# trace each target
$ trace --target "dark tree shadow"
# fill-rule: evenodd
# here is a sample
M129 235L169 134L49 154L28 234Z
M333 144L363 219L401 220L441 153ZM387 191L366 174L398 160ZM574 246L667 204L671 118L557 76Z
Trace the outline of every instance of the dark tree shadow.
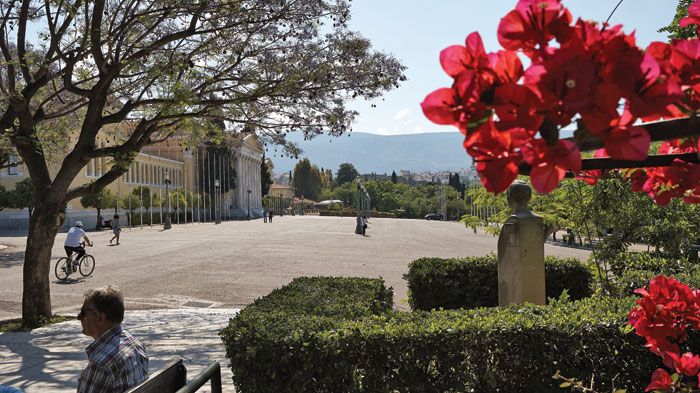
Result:
M24 251L15 251L5 250L0 252L0 268L9 268L22 265L24 261Z

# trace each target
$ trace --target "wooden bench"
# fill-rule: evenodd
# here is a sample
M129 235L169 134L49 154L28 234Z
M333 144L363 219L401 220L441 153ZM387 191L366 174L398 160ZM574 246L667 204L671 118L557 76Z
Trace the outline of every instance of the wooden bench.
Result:
M195 392L206 383L211 381L211 393L221 393L221 375L219 362L215 362L200 373L188 383L186 381L186 369L183 364L183 358L176 357L150 376L147 380L127 391L126 393L191 393Z

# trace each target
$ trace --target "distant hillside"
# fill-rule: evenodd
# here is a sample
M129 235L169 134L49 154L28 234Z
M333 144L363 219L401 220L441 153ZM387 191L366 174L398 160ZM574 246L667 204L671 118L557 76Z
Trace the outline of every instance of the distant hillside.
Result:
M305 151L300 158L307 158L315 165L336 171L340 163L351 162L360 173L391 173L393 169L398 173L400 169L415 171L454 171L471 166L471 159L462 147L463 135L457 132L431 133L389 136L358 132L354 132L347 136L332 138L324 135L306 142L296 134L289 139L296 142ZM292 158L276 156L273 151L268 151L267 155L274 163L276 174L292 170L297 160Z

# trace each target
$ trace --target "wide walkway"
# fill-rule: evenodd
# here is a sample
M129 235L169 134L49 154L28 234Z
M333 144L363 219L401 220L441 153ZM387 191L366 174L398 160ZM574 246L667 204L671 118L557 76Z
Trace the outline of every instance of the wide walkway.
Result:
M372 219L366 237L354 234L355 219L349 218L307 216L275 216L273 224L264 224L262 220L174 226L169 232L153 228L124 230L120 246L109 246L110 232L88 233L96 245L88 250L97 260L93 276L60 282L51 274L51 297L55 313L75 315L82 303L82 295L87 289L109 284L117 284L124 293L128 311L125 326L145 342L152 357L151 370L159 368L175 354L184 357L191 376L213 360L222 361L224 385L232 391L231 376L218 332L241 307L300 276L347 276L382 277L394 290L394 306L408 311L406 283L402 277L411 261L424 256L452 257L485 255L496 250L496 237L481 233L475 234L459 223L418 220ZM8 333L0 335L0 384L7 383L25 388L29 392L74 391L79 372L85 365L84 349L92 339L82 336L77 320L37 330L31 333ZM21 308L23 248L27 239L21 234L0 234L0 257L0 319L20 317ZM587 259L589 251L546 244L546 254ZM59 234L54 249L54 260L63 254L64 234Z
M96 257L96 267L92 276L62 282L55 279L51 265L51 300L56 312L74 312L82 303L82 295L87 289L108 284L118 284L124 292L128 309L151 309L189 307L218 307L239 308L300 276L348 276L381 277L394 288L396 308L407 309L407 286L402 277L411 261L424 256L451 257L485 255L496 250L496 237L481 233L475 234L460 223L418 220L371 219L366 237L354 234L355 220L349 217L289 216L275 216L273 224L264 224L262 220L229 222L219 224L192 224L177 226L168 231L152 228L124 230L120 246L109 246L110 232L88 233L96 246L87 250ZM0 251L0 319L19 317L21 309L23 248L27 238L21 236L3 236L0 232L0 243L10 247ZM547 255L574 256L586 260L589 251L546 244ZM59 234L53 250L54 260L63 255L64 234Z
M233 392L232 374L225 356L225 351L218 333L238 311L234 309L189 309L171 310L144 310L127 312L123 326L144 344L149 355L149 367L152 372L162 367L175 356L182 356L189 380L213 362L219 361L222 367L222 386L226 392ZM29 332L3 333L0 337L0 385L5 384L20 388L26 393L53 392L76 392L80 371L88 365L84 348L92 342L92 338L82 335L79 321L75 320L57 324ZM199 392L209 392L208 384Z

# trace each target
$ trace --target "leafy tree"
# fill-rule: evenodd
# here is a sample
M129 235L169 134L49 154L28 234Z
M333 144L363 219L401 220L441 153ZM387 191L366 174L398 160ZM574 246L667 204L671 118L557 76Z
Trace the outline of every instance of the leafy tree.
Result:
M117 204L117 196L109 189L105 188L96 193L83 196L80 200L81 205L85 208L94 208L97 210L96 229L99 230L102 228L101 216L101 212L103 209L112 208Z
M228 132L254 128L263 139L294 149L284 136L291 128L312 136L321 128L336 136L347 132L356 113L344 106L349 97L376 98L402 81L404 68L394 57L372 51L369 41L348 29L349 3L343 0L316 1L156 2L140 0L42 2L35 0L12 0L0 2L0 50L3 65L0 69L0 126L28 169L37 203L30 224L24 263L23 322L26 326L51 316L49 268L52 247L67 201L97 192L126 172L136 153L144 146L180 133L197 142L202 137L213 138L209 119L228 120ZM70 187L76 177L90 160L105 157L112 167L93 183ZM51 151L61 152L55 166L49 171ZM104 137L104 145L95 142L98 134Z
M325 171L322 167L320 173L321 178L322 186L325 189L331 189L333 186L333 178L332 171L329 169L325 169Z
M659 29L659 32L669 32L669 39L682 39L697 37L696 26L693 25L682 28L678 25L680 19L688 15L688 8L694 0L679 0L679 3L676 9L676 13L672 22L666 27Z
M353 182L358 175L358 173L353 164L349 163L341 163L336 175L336 185L340 186L344 184L349 182Z
M22 209L27 208L30 220L32 218L35 205L34 196L30 179L27 178L15 184L15 189L11 191L4 191L4 206L10 208Z
M0 169L2 169L14 166L21 164L22 163L16 160L12 160L11 157L17 154L15 150L10 143L9 140L0 135Z
M395 171L392 171L391 180L392 183L396 184L398 181L397 175L396 175Z
M320 173L318 167L311 164L309 160L306 158L299 161L295 166L293 174L293 186L295 190L295 195L299 197L310 198L308 199L316 200L320 196L322 187Z
M127 210L128 214L128 220L130 226L131 224L134 213L140 206L140 198L132 193L130 193L121 197L118 202L121 209Z
M151 197L151 189L146 186L139 186L132 189L131 194L138 200L137 207L141 207L145 209L148 209L158 204L158 199L157 195L153 194L153 204Z

